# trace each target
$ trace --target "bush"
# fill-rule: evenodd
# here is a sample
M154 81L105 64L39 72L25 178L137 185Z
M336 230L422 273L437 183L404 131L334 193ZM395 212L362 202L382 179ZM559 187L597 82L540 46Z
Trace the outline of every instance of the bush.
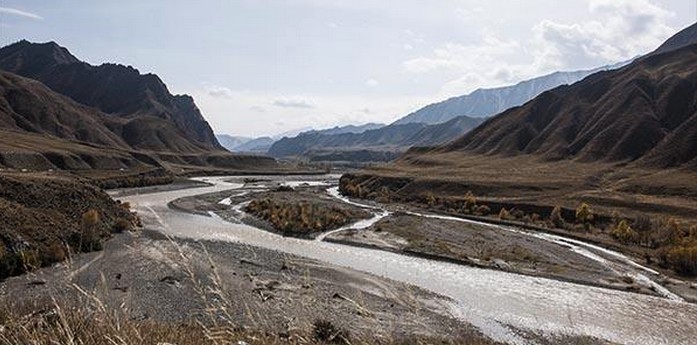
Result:
M484 205L481 205L475 208L475 214L482 216L484 216L488 215L491 211L491 210L488 206Z
M636 241L637 237L637 233L631 228L626 220L620 220L618 224L612 229L611 234L614 238L621 242L626 244L632 242Z
M549 218L553 225L558 228L563 228L565 225L565 221L561 213L561 209L559 206L555 206L557 207L554 207L550 214Z
M511 220L512 217L509 211L504 208L502 208L499 213L498 218L502 220Z
M323 342L345 343L349 343L348 338L348 332L344 330L338 329L332 322L325 320L316 320L313 325L313 333L316 340Z
M249 203L244 210L257 217L267 221L276 229L287 235L305 235L339 227L350 223L353 219L365 216L362 212L357 212L335 206L329 206L319 203L302 202L296 203L279 201L267 198L254 200Z
M121 233L125 231L130 230L132 229L132 225L131 222L123 218L118 218L115 222L112 227L113 232L117 233Z
M476 203L476 198L472 192L468 191L465 196L465 200L464 207L467 210L471 211L475 211Z
M692 245L678 246L674 247L668 250L667 256L667 260L670 265L677 273L690 276L697 275L697 243L690 244Z
M98 227L100 220L100 215L98 211L93 209L90 209L83 214L81 218L81 231L79 239L79 248L83 251L88 252L102 249L102 245L100 237L98 233Z
M576 222L583 224L586 231L590 231L591 225L591 221L592 223L594 217L592 211L590 207L587 203L582 203L577 207L575 217L576 215Z

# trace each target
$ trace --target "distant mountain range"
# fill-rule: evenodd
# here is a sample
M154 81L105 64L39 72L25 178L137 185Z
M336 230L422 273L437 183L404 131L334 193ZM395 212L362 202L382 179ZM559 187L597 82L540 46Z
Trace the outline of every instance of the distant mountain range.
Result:
M456 117L464 115L472 117L486 117L497 114L512 107L519 106L532 99L541 93L561 85L572 84L590 75L600 71L619 68L628 62L623 62L618 64L587 70L567 72L556 72L521 82L515 85L489 89L479 89L469 94L448 99L444 101L428 105L394 122L394 124L419 123L433 124L442 123Z
M627 63L622 63L589 70L570 72L557 72L544 76L521 82L512 86L490 89L480 89L468 95L453 98L427 106L396 121L390 125L367 131L361 135L348 135L344 132L306 132L292 138L288 138L277 141L269 148L268 153L275 157L295 157L304 156L314 160L335 160L366 161L371 159L390 160L413 146L432 146L442 144L459 137L483 122L483 118L495 114L512 107L521 105L543 92L561 85L571 84L599 71L617 68Z
M175 165L188 166L210 166L251 169L258 167L268 168L276 164L273 160L266 158L237 157L224 150L190 96L170 94L163 82L154 74L141 75L135 68L112 64L93 66L80 61L66 49L53 42L39 44L22 41L0 49L0 162L0 166L35 169L114 169L144 165L171 168Z
M582 161L633 162L638 165L658 168L684 166L697 167L697 68L697 23L674 36L654 52L618 70L600 72L570 86L562 86L543 93L523 106L510 109L488 120L476 129L457 140L427 152L431 155L446 152L510 156L515 155L532 155L550 160L571 159Z
M383 124L370 123L362 125L356 125L338 126L331 128L321 130L317 130L305 128L282 133L271 137L261 137L255 138L236 136L224 135L226 134L217 135L219 142L227 149L232 152L249 153L266 153L275 142L284 138L291 138L310 133L317 134L334 135L348 133L361 133L370 130L380 128L386 126Z
M378 157L392 159L399 153L414 145L433 145L443 143L462 133L468 132L484 120L462 116L452 120L445 124L431 125L420 123L411 123L400 125L390 125L358 133L346 132L335 134L331 132L314 131L302 133L295 137L282 139L274 143L268 151L269 155L276 157L295 157L304 156L316 160L318 156L329 157L353 157L358 161L365 161L369 157ZM349 154L349 152L361 152L362 154ZM332 155L340 152L340 155Z

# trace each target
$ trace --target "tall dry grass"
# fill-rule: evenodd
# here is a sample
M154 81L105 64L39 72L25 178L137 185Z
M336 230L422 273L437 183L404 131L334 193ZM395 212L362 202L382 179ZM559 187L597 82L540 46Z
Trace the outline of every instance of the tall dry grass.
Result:
M211 271L202 279L194 258L175 241L170 238L170 242L176 249L179 265L196 292L191 298L199 299L204 317L186 322L167 322L151 319L143 320L132 316L125 305L109 305L100 298L99 287L92 291L88 291L66 279L74 296L49 296L41 300L11 303L5 299L0 307L0 345L63 345L228 345L261 344L308 345L333 343L340 344L455 344L490 345L495 343L480 338L455 341L414 336L406 339L395 339L390 335L395 332L374 319L376 332L371 335L353 334L323 319L316 320L310 324L298 324L289 331L285 330L269 332L277 326L270 316L263 313L261 306L263 299L235 302L244 304L244 321L242 325L230 291L226 290L216 264L206 250L205 246L200 245ZM370 318L371 313L361 298L354 300L343 297L355 306L356 312ZM293 318L293 313L303 313L313 308L313 304L307 303L304 310L288 310L288 319ZM414 295L407 303L412 305L415 313L419 312L418 303ZM69 258L66 265L73 266ZM387 330L382 334L379 329Z

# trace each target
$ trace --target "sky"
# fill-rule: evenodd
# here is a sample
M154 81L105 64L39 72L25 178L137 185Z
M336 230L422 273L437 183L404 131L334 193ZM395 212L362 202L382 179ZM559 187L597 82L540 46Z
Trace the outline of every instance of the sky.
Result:
M157 73L175 94L191 94L216 133L250 136L272 135L300 128L321 128L370 122L389 123L429 103L471 92L478 88L503 86L556 71L586 69L619 62L653 50L674 33L696 21L697 0L346 0L157 0L83 1L71 0L0 0L0 45L5 45L24 39L36 42L56 41L79 58L95 65L110 61L136 67L143 73Z

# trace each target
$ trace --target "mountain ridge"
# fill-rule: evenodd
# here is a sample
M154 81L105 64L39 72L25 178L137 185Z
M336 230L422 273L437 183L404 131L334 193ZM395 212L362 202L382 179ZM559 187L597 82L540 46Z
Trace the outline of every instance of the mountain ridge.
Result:
M471 117L488 117L515 106L521 105L543 92L558 86L573 83L599 71L617 68L623 66L627 62L622 62L617 64L599 67L594 69L564 72L560 71L522 81L514 85L495 88L478 89L469 94L449 98L445 100L427 105L397 120L392 124L401 124L413 122L420 122L430 124L443 123L455 117L463 115Z
M69 97L79 103L94 107L105 113L120 117L152 116L174 123L178 131L194 146L204 149L221 150L222 148L215 137L212 130L191 97L187 95L172 95L161 79L153 73L142 74L135 68L118 64L108 63L96 66L81 61L71 54L68 49L61 46L54 42L34 43L23 40L0 49L0 69L40 81L53 90ZM138 143L130 142L132 146L147 149L162 150L167 148L149 146L149 142Z

